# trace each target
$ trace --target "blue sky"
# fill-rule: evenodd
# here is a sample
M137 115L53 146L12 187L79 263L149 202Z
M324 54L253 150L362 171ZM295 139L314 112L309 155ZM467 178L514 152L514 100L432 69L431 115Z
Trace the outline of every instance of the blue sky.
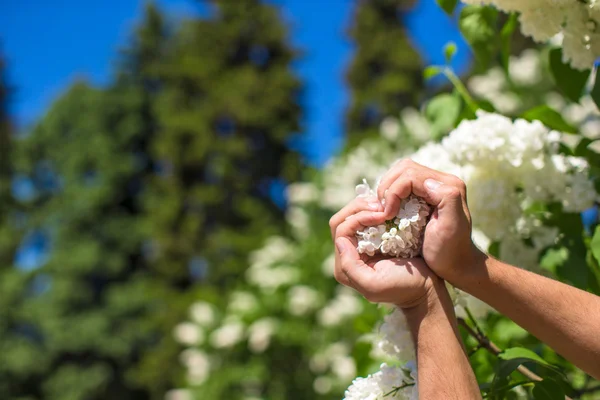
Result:
M19 125L24 127L34 122L60 93L75 79L84 77L99 85L106 84L109 80L118 48L125 44L143 9L143 0L108 0L100 2L61 0L50 2L42 0L24 0L16 1L0 0L0 45L9 63L9 78L16 91L12 105L12 112ZM343 145L342 119L347 102L347 92L344 86L343 73L352 55L352 47L343 34L349 23L354 2L350 0L269 0L280 6L284 17L291 27L291 38L294 44L305 52L305 57L294 67L307 85L305 129L305 140L302 150L309 162L314 165L321 165ZM442 48L450 40L458 42L461 50L456 59L458 68L464 68L468 62L468 55L453 22L439 9L434 0L419 0L414 10L405 21L416 46L422 53L425 63L443 63ZM156 0L172 19L202 13L200 2L192 0Z

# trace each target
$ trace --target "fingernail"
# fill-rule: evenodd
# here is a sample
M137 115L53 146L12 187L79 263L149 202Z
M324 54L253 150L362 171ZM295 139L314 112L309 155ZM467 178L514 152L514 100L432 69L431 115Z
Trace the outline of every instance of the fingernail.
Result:
M344 242L341 239L337 239L335 242L336 247L338 251L340 254L345 250L345 246Z
M436 190L444 183L431 179L427 179L424 183L425 187L430 190Z
M369 204L368 202L368 207L374 210L380 209L379 208L381 204L377 202L370 202Z

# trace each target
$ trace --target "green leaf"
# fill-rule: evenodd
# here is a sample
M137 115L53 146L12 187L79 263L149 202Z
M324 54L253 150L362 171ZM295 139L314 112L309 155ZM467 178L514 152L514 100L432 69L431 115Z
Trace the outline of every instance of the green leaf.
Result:
M442 73L442 69L440 67L436 66L429 66L425 68L423 73L424 79L428 80Z
M545 378L542 382L536 382L532 392L533 396L535 400L565 400L565 393L563 389L559 383L549 378Z
M586 290L594 283L596 279L593 273L588 269L586 258L587 249L582 237L584 229L581 217L578 213L567 213L563 211L561 204L551 204L548 209L550 217L545 221L548 225L558 227L562 235L557 244L557 248L563 247L566 251L567 256L564 262L556 267L556 276L562 279L581 289Z
M596 73L594 85L590 94L597 108L600 110L600 68L596 69Z
M506 360L525 359L530 361L534 361L537 363L545 365L551 365L548 363L538 355L529 349L517 347L515 348L510 348L505 350L499 355L499 359Z
M500 243L499 241L495 241L490 245L487 252L494 257L498 258L500 253Z
M512 36L515 30L518 25L518 17L516 13L511 13L508 19L504 25L501 31L500 38L501 44L501 57L502 65L507 72L509 67L510 52L511 48Z
M490 7L474 6L466 6L461 11L459 22L459 27L462 34L471 47L475 55L476 60L481 68L487 68L498 49L499 40L499 36L496 29L497 23L498 11Z
M578 129L566 122L562 116L556 111L546 105L541 105L525 112L522 116L525 119L529 121L538 120L551 129L573 134L578 134Z
M452 15L456 6L458 2L458 0L436 0L438 4L448 15Z
M456 96L448 94L442 94L435 97L428 102L425 109L425 116L430 122L434 137L436 138L450 131L455 125L456 121L460 114L461 110L461 100Z
M447 65L448 63L449 65L453 57L456 53L457 49L456 43L455 43L451 41L446 44L444 48L444 54Z
M484 100L482 100L477 102L477 104L479 108L487 112L494 113L492 112L496 112L496 110L491 102Z
M540 261L540 266L544 269L556 274L557 269L565 263L568 259L569 253L567 249L563 247L558 248L551 248L546 251L542 257Z
M590 249L595 259L599 262L600 262L600 226L597 226L594 234L590 243Z
M562 49L557 48L550 51L550 68L555 82L559 89L566 97L575 102L578 102L582 94L590 74L590 70L580 71L572 68L570 65L563 63L562 58Z

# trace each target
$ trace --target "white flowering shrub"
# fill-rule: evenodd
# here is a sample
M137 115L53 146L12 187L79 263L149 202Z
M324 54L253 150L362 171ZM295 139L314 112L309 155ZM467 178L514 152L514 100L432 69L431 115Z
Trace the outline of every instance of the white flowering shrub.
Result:
M406 109L381 121L381 137L370 139L334 159L320 171L312 171L305 182L291 184L287 189L289 230L271 238L251 255L245 276L239 277L237 287L225 299L205 294L190 307L189 318L178 325L172 333L182 346L181 362L186 372L181 387L166 394L168 400L229 399L321 399L374 400L419 398L414 346L401 311L370 304L351 289L338 285L333 278L334 256L327 219L356 196L371 194L370 187L397 159L408 157L427 166L460 176L466 182L473 223L473 239L480 248L509 263L544 274L600 295L600 240L595 224L584 227L580 213L594 205L598 198L600 159L594 143L600 135L599 86L594 86L593 74L572 69L588 65L594 47L579 49L583 55L575 55L566 37L581 28L563 19L558 28L538 26L532 21L534 10L524 8L528 2L496 1L497 9L520 11L522 16L507 19L539 41L562 30L564 49L549 46L526 51L519 57L501 55L502 65L480 70L463 85L447 66L430 67L425 75L446 74L456 89L429 99L420 110ZM541 376L562 382L555 396L588 399L598 398L595 382L509 320L475 298L450 287L467 350L484 395L491 399L546 398L531 394L536 382L500 367L507 362L482 348L482 337L509 353L532 360L528 366ZM357 232L360 253L412 256L420 250L419 234L431 210L419 198L406 198L397 217L384 225ZM498 14L496 8L469 5L461 11L461 27L478 57L490 48L480 48L467 19ZM549 0L531 2L544 5L546 14L566 2ZM595 2L573 1L573 9L595 10ZM566 63L557 64L556 51L564 51ZM499 24L492 32L499 37L506 27ZM439 1L448 12L453 2ZM547 29L544 37L536 30ZM501 388L493 382L506 382Z
M563 60L575 68L581 70L590 69L594 63L600 56L600 3L596 0L530 0L526 1L514 0L461 0L466 4L491 4L502 11L518 13L521 30L523 34L530 37L537 42L544 43L559 34L563 49Z

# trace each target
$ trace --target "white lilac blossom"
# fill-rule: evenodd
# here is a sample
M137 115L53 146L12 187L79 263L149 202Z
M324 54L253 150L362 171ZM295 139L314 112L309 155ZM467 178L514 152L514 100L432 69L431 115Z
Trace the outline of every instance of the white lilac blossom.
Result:
M600 55L600 2L596 1L554 0L530 0L526 1L510 0L461 0L465 3L472 4L490 4L506 12L518 12L522 33L538 42L546 42L558 35L562 35L563 62L569 62L572 67L581 70L590 69Z
M512 120L500 115L479 111L475 120L464 121L440 143L426 146L410 157L415 161L429 167L456 175L465 181L469 195L469 205L475 226L493 242L515 233L517 221L525 211L524 206L534 201L548 202L557 201L562 203L566 211L580 212L591 206L596 195L592 183L588 178L588 163L582 158L565 156L558 153L560 134L547 128L538 121Z
M204 337L204 331L197 325L193 323L189 322L184 322L175 326L173 333L176 340L180 343L186 345L193 345L202 344Z
M321 204L324 208L337 211L347 204L351 200L356 197L355 190L355 186L361 182L365 178L370 181L374 181L386 171L389 165L397 155L394 155L390 148L387 148L374 143L366 143L353 150L348 154L331 162L324 168L323 175L323 190L321 194Z
M415 349L407 323L406 319L402 311L396 308L389 314L384 317L384 321L379 328L379 333L376 337L375 347L379 350L397 360L406 361L414 360L415 356Z
M191 305L189 313L191 319L201 327L208 327L215 323L216 317L216 312L214 306L206 302L198 301Z
M233 319L230 321L226 322L217 329L213 331L210 337L210 342L213 347L218 349L223 348L229 348L233 346L239 342L244 339L244 327L243 323L237 320Z
M180 360L183 365L186 366L187 372L187 378L190 385L200 385L206 381L210 373L211 363L207 354L199 350L190 348L183 351L180 356Z
M187 389L175 389L168 391L165 395L165 400L192 400L194 399L193 395L191 391Z
M399 400L414 400L418 398L418 394L416 382L416 369L412 363L405 366L405 368L390 366L384 363L380 367L380 371L377 372L364 378L357 378L353 381L351 386L346 390L344 400L384 400L388 398Z
M250 313L258 307L258 302L255 296L251 292L239 290L232 292L230 301L229 302L227 310L229 314L234 314L242 316Z
M336 296L327 304L321 309L317 315L317 319L322 326L334 326L339 324L346 319L356 316L363 310L363 305L353 290L343 287L339 287Z
M321 301L321 297L318 291L311 287L304 285L297 285L290 288L288 292L288 310L291 315L302 316L307 314L317 308Z
M377 254L384 254L395 257L408 258L417 256L421 250L423 234L430 208L424 200L412 195L407 198L401 200L398 213L394 219L375 227L367 227L363 230L356 233L358 241L357 251L361 254L366 254L370 256ZM364 183L357 186L356 191L358 197L370 196L375 194L365 179Z
M593 203L596 193L588 176L589 165L583 158L566 156L558 153L559 133L550 131L538 121L512 120L501 115L479 112L476 120L464 121L439 144L427 144L410 157L415 161L431 168L456 175L465 181L469 195L469 205L473 220L473 241L486 252L492 242L499 242L500 258L527 269L537 270L538 259L542 250L556 242L558 230L544 225L542 220L526 213L527 207L536 201L549 202L561 202L566 211L581 212ZM396 219L380 226L368 227L357 233L359 252L371 256L378 253L407 255L397 250L422 233L430 210L423 200L413 196L404 201ZM384 353L397 361L414 361L414 346L403 313L397 309L385 317L374 345L376 354ZM399 371L384 365L382 370L365 378L356 379L346 393L346 399L374 400L380 398L390 386L381 382L383 376L394 377L396 386L402 385L403 378ZM494 309L463 291L451 288L457 316L467 317L467 308L473 317L482 318ZM355 189L358 196L373 196L374 192L365 181ZM411 226L410 235L404 233ZM416 224L414 233L411 224Z
M248 327L248 348L254 353L263 353L269 346L273 335L274 335L278 325L277 321L273 318L267 317L258 320Z
M283 237L275 236L268 239L264 247L253 252L250 256L250 266L246 272L246 279L252 284L266 291L273 291L281 286L295 283L299 278L299 271L294 266L297 257L293 242Z

